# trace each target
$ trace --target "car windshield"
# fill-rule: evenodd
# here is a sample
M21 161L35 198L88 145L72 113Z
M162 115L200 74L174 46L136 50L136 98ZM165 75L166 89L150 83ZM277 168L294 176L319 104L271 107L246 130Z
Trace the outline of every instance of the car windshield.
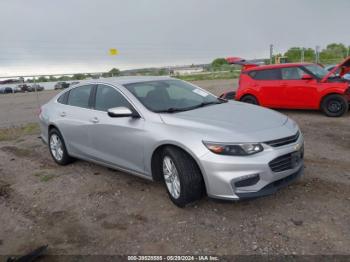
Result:
M159 80L155 81L151 81L128 84L124 85L146 108L154 112L160 112L171 113L190 110L204 106L218 104L226 101L224 101L205 91L199 88L180 80Z
M329 71L328 71L324 68L320 66L315 64L310 64L312 65L305 65L304 67L309 71L315 76L320 79L324 78L325 76L329 74ZM336 76L334 74L330 76L334 76L332 77Z

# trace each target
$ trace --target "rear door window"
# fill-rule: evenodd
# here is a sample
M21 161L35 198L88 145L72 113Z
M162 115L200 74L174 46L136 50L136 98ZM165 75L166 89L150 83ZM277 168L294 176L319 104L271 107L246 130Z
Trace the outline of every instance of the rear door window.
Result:
M85 108L90 108L90 94L93 88L93 85L84 85L86 86L81 86L73 89L69 91L69 94L67 104L73 106L75 106Z
M248 74L254 79L257 80L280 80L281 78L281 73L280 69L268 69L266 70L262 70L254 71Z

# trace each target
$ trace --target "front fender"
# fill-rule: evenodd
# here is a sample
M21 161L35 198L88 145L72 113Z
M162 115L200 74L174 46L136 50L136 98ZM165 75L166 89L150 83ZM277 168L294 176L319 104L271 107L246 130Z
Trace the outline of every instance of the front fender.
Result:
M325 97L332 94L336 94L341 95L345 97L350 101L350 95L346 94L348 87L332 87L334 88L329 88L322 90L320 96L319 104L320 106L322 102Z

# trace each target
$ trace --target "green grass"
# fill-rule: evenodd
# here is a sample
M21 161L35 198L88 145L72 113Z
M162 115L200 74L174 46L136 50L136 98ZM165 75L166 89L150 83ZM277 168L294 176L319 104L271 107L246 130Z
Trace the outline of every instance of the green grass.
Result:
M33 173L32 175L38 177L41 183L42 182L47 182L55 178L56 177L58 176L56 175L51 173L52 171L53 170L45 169L43 170L39 170Z
M46 170L39 170L41 171L37 171L32 174L33 175L37 177L40 177L45 175L46 174Z
M45 175L40 177L40 181L43 182L47 182L56 177L55 175L51 174L47 174Z
M33 155L33 151L28 149L23 148L19 148L15 146L3 146L5 147L1 147L1 149L2 151L10 153L17 157L21 157L19 158L26 157L31 157Z
M3 141L9 141L18 139L23 136L28 135L39 134L39 125L36 123L31 123L18 127L0 128L0 142Z
M31 156L32 152L32 151L27 149L21 148L14 148L14 150L12 150L12 152L15 156L20 157L27 157Z
M234 79L239 77L240 72L238 71L227 71L223 72L217 71L219 72L212 71L214 72L210 72L203 74L197 74L191 75L175 76L175 77L182 80L189 81L209 80L229 79Z
M40 129L38 124L36 123L30 123L22 127L22 130L23 134L27 135L31 134L35 134L39 132Z

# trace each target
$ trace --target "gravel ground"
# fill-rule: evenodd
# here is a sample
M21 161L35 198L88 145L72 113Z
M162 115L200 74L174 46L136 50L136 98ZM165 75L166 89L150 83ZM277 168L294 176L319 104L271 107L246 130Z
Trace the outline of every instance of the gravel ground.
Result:
M224 202L206 198L194 205L183 209L176 208L168 199L164 186L160 183L149 182L133 176L82 161L78 161L66 167L59 167L51 159L47 148L38 138L38 131L35 127L0 129L0 254L22 254L44 244L49 244L49 254L193 254L239 255L256 254L350 254L350 114L341 118L327 118L318 112L302 111L281 111L298 122L305 136L306 164L305 177L272 196L248 201L236 202ZM5 127L34 122L37 107L35 94L0 95L0 126ZM196 82L201 86L217 94L234 86L237 82L229 80ZM45 91L39 94L40 104L54 95L56 91Z

